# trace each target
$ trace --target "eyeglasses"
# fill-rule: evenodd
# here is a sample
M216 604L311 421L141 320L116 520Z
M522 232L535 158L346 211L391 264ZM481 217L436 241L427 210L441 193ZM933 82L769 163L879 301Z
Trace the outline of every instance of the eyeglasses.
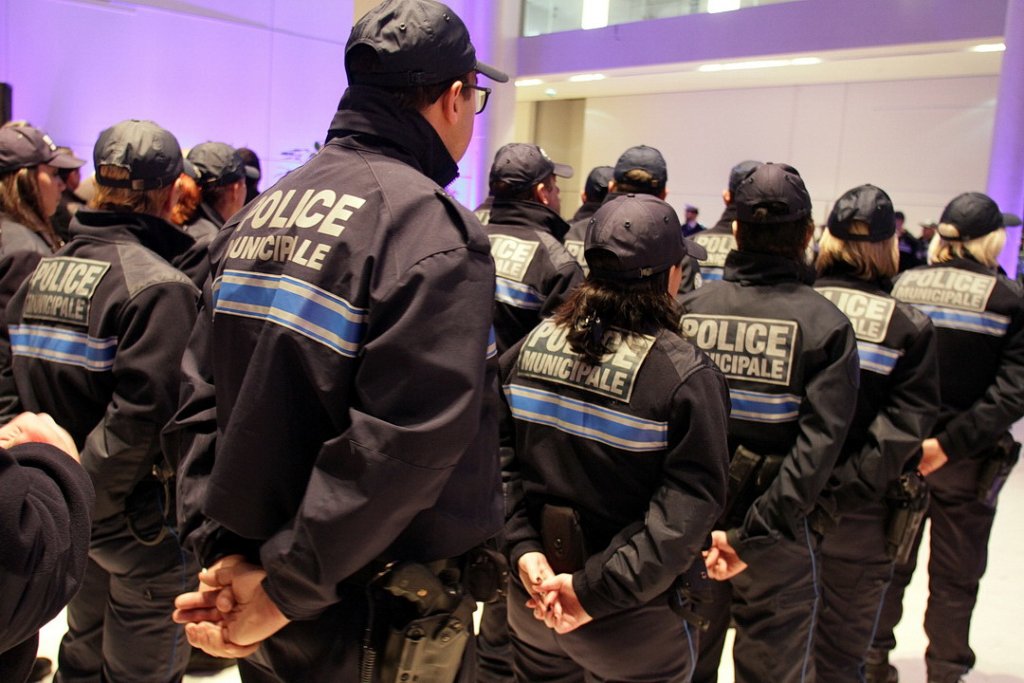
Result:
M479 114L483 112L485 108L492 90L491 88L479 86L467 83L463 83L463 89L468 89L476 92L475 107L475 114Z

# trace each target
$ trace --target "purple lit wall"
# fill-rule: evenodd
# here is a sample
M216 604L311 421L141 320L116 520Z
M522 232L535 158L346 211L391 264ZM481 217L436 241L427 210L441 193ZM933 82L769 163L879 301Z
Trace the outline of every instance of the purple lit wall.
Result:
M211 139L253 148L264 162L264 187L307 157L316 141L322 141L345 84L342 52L352 24L352 0L191 0L187 3L158 0L114 0L108 5L79 0L3 0L0 4L0 80L13 84L13 117L30 121L87 158L99 131L122 118L151 118L175 133L184 147Z
M1006 33L1004 40L1006 47L1003 59L1000 85L990 160L987 192L999 205L1002 210L1024 217L1024 0L1009 0L1005 19ZM1016 276L1021 240L1021 227L1008 228L1006 246L1000 257L1000 262L1011 277Z

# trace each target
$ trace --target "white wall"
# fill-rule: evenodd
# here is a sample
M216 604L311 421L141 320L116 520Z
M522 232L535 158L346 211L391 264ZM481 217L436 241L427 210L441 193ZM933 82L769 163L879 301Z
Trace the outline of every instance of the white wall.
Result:
M0 0L0 80L13 84L13 116L27 120L49 132L58 143L69 145L87 159L100 130L124 118L150 118L172 131L184 147L211 139L253 148L265 163L263 187L298 163L287 154L291 150L311 150L315 141L322 142L345 84L343 49L352 25L353 0L191 0L187 3L162 0L123 0L110 6L84 0Z
M583 176L595 165L613 165L621 152L631 145L646 144L659 148L667 159L669 200L679 211L686 202L700 206L702 223L713 224L722 210L721 195L731 166L745 158L792 163L803 175L814 200L816 221L824 222L834 200L847 189L869 181L890 193L897 208L907 214L907 225L916 231L918 222L937 220L943 206L959 192L985 189L998 77L976 77L907 81L803 86L588 99L586 103L582 158L566 162L575 163ZM569 214L576 204L567 201L562 213Z

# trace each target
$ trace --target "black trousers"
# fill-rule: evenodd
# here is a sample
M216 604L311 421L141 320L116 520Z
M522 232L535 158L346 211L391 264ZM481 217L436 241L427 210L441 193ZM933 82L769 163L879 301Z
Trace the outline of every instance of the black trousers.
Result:
M815 679L813 648L814 627L819 605L820 577L820 559L819 540L804 524L799 540L771 537L749 541L737 551L749 567L728 582L716 582L711 605L701 610L711 620L711 628L701 636L701 646L694 681L700 683L717 682L717 673L731 616L737 630L733 652L736 683L812 683Z
M688 683L691 679L692 667L696 652L696 631L672 611L666 595L640 607L597 619L567 634L559 635L534 618L532 611L524 606L529 596L517 581L513 580L508 602L509 628L512 643L515 680L521 683L568 683L572 682L603 683Z
M987 547L996 510L978 501L977 482L984 459L967 459L950 462L927 478L931 492L928 514L930 532L929 595L924 624L929 643L925 656L930 681L955 680L975 665L975 655L969 644L970 624L980 581L987 565ZM903 596L917 566L917 553L921 539L920 534L911 559L907 564L896 567L892 583L886 593L873 648L882 651L891 651L895 646L894 628L901 618Z
M893 563L886 552L885 529L887 510L883 503L879 502L869 508L844 516L838 527L826 535L822 543L822 599L815 635L815 663L818 680L833 683L861 683L864 679L864 660L871 644L885 592L893 574Z
M507 606L507 602L496 602L483 606L476 646L476 683L510 683L514 680L512 668L512 649L509 635Z
M179 594L196 589L198 566L192 556L182 549L174 533L169 532L159 544L151 547L141 544L130 534L123 518L116 517L94 524L88 565L81 589L68 605L68 631L60 643L56 683L97 683L101 681L125 681L172 682L181 680L188 662L190 648L182 627L171 620L174 600ZM143 529L149 535L163 523L157 515Z

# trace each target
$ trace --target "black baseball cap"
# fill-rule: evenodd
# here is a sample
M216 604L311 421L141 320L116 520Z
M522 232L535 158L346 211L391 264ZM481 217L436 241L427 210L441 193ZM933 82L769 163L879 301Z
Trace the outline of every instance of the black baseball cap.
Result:
M241 156L236 149L225 143L217 142L204 142L192 148L186 157L195 168L198 175L197 181L200 185L207 186L224 185L232 183L247 177L247 168Z
M27 126L11 126L0 128L0 173L6 173L43 164L48 164L59 169L74 169L82 166L85 162L58 148L49 136L38 128Z
M995 201L985 194L978 192L967 192L956 196L943 210L940 220L939 232L942 238L953 241L959 241L981 237L1002 227L1021 225L1021 220L1017 215L1001 212ZM955 226L959 234L955 236L948 235L942 231L942 224L949 224Z
M846 191L836 202L828 218L827 224L830 234L838 238L849 241L879 242L888 239L894 235L896 230L894 208L890 197L880 188L869 184L865 184ZM850 229L854 221L861 221L869 226L868 234L850 234Z
M653 195L629 193L606 201L590 219L585 236L584 255L590 269L590 275L599 278L619 280L635 280L645 278L667 270L674 265L679 265L687 254L700 260L707 259L706 251L694 242L683 237L680 221L674 209L666 202ZM613 258L595 258L602 253L611 254Z
M490 171L489 183L504 182L509 192L520 190L533 186L552 175L570 179L574 174L571 166L552 161L543 149L536 145L525 143L510 143L501 147L497 152Z
M609 181L613 178L614 170L611 166L597 166L591 170L586 180L584 188L584 192L589 201L601 201L607 194Z
M734 195L740 183L745 178L758 166L763 162L753 160L745 160L732 167L729 174L728 189L732 195Z
M192 164L183 158L177 139L168 131L152 121L144 120L126 120L102 131L94 147L94 164L98 172L102 166L111 166L127 170L130 176L125 179L109 178L97 172L96 183L103 186L147 190L162 188L174 183L183 172L194 178L199 177Z
M768 163L758 165L739 184L733 198L738 220L745 223L766 224L774 224L790 222L809 217L811 213L811 201L803 180L794 168L785 164ZM759 209L764 209L767 213L757 214Z
M667 180L667 166L665 160L660 151L655 148L643 145L628 148L619 158L614 168L614 179L616 183L629 182L625 177L627 173L633 170L644 170L653 177L650 185L652 189L659 191L664 190Z
M385 0L358 20L353 27L346 46L346 73L351 84L390 87L404 87L438 84L474 71L501 83L509 80L506 74L493 67L478 61L466 26L457 14L444 4L430 0ZM350 68L349 57L356 46L368 46L379 58L372 69L355 72Z

